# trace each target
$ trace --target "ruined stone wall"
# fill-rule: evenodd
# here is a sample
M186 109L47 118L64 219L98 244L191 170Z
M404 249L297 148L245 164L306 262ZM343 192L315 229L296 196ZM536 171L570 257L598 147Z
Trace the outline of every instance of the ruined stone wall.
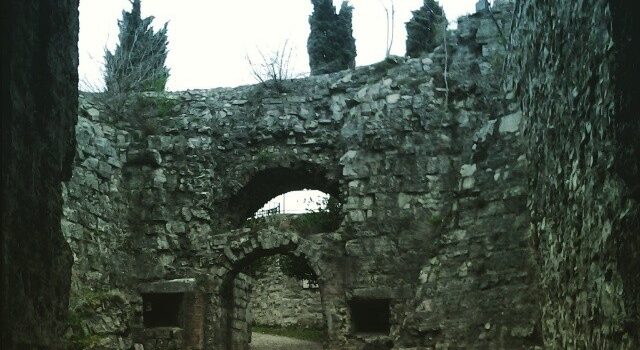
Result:
M63 188L65 204L62 228L73 252L74 264L72 272L72 281L70 311L72 317L71 330L68 335L72 343L116 349L131 347L132 341L123 335L130 333L130 327L140 320L130 305L140 305L140 297L136 291L131 266L134 262L131 247L136 237L132 235L129 226L132 219L131 208L127 193L124 164L126 160L126 152L132 137L115 122L89 102L86 97L81 97L76 134L78 144L72 178ZM103 311L98 313L94 311L98 305Z
M640 253L638 191L638 136L640 129L637 114L637 97L632 98L631 92L637 92L638 27L629 6L614 1L594 0L547 3L536 1L521 1L517 13L513 37L512 86L522 100L528 149L530 186L529 207L532 218L532 239L540 269L545 347L552 349L636 349L640 347L639 336L638 284Z
M303 288L302 281L292 277L286 276L276 264L272 263L267 266L266 271L255 278L251 288L250 303L251 320L253 324L263 326L321 329L325 328L319 289Z
M78 53L77 55L78 0L40 1L2 1L0 10L2 39L1 108L2 122L0 139L2 144L1 185L2 211L0 234L1 266L0 324L2 328L0 346L3 350L24 349L58 349L64 328L68 301L71 255L60 229L60 219L62 214L61 183L70 177L75 144L73 134L73 126L76 119Z
M504 35L509 32L511 4L507 3L501 7L493 8L491 16L479 14L460 19L456 38L472 57L465 67L454 61L451 66L451 78L455 83L454 94L465 100L463 106L472 105L476 108L460 111L451 125L456 136L455 149L451 162L454 173L451 179L451 210L442 218L441 231L435 250L430 250L420 272L414 298L408 309L405 325L405 338L401 337L400 342L406 346L421 346L429 348L496 348L505 349L534 348L542 343L541 337L535 275L527 231L529 220L526 209L526 149L521 141L521 115L516 104L505 103L503 94L485 94L499 89L507 47ZM496 303L510 310L496 318ZM466 324L466 330L457 329L457 324Z
M249 350L247 338L251 338L251 314L250 303L252 278L244 274L239 274L233 281L233 298L234 308L230 326L233 329L231 337L231 349L244 349Z
M322 305L331 349L357 348L377 340L393 342L397 348L442 347L532 348L540 342L534 278L527 242L526 179L518 106L504 104L497 83L504 56L504 28L510 21L508 3L505 8L464 18L446 46L421 59L390 58L375 65L335 74L285 82L283 92L257 86L132 96L120 115L89 97L77 132L81 141L74 182L67 187L68 208L65 226L76 256L76 274L84 287L115 285L122 300L132 300L130 309L106 305L105 309L125 312L125 328L138 327L141 322L135 295L137 284L190 277L222 284L258 254L286 253L285 248L306 255L318 270L321 283ZM343 201L344 220L336 232L291 235L292 228L246 227L245 219L275 195L305 188L319 189ZM227 336L212 323L226 322L234 341L246 339L242 308L226 309L224 297L216 287L202 292L211 294L205 329L205 348ZM352 300L387 300L390 308L390 332L373 336L357 333L349 305ZM113 337L126 344L132 340Z

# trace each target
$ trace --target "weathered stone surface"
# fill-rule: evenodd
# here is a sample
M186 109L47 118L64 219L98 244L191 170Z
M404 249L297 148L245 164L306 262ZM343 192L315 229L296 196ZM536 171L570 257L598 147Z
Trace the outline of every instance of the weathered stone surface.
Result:
M266 271L255 279L251 285L250 310L252 324L267 326L306 328L321 330L325 328L319 289L304 289L301 281L283 274L279 267L274 263L268 265Z
M191 292L196 290L196 280L193 278L181 278L183 279L178 279L152 282L140 285L137 289L142 293L180 293Z
M556 2L553 6L536 1L520 1L518 11L520 15L512 40L515 45L511 59L513 66L509 71L512 78L510 89L519 92L517 98L522 99L524 128L528 147L530 190L528 206L532 216L531 236L539 264L545 346L551 349L639 349L640 257L638 186L640 162L638 142L640 123L637 116L638 46L638 23L629 5L614 1L594 0L575 2Z

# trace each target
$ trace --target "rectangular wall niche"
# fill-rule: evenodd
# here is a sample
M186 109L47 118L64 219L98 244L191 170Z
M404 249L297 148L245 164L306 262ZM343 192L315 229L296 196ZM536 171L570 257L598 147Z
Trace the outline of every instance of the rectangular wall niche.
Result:
M349 302L349 306L351 313L352 324L354 328L355 333L362 333L383 334L388 335L390 331L390 299L382 299L354 298Z
M143 321L145 328L166 327L182 327L183 299L184 293L155 293L151 294L143 294Z

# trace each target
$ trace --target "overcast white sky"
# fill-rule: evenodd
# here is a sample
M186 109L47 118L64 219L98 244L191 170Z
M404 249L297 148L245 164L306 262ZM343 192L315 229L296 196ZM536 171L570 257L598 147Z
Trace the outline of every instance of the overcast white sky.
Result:
M312 11L311 0L142 0L142 16L155 16L154 26L159 27L168 20L169 52L167 62L171 75L167 86L168 90L180 90L235 86L255 83L246 60L247 53L254 56L258 47L266 53L279 48L287 39L293 50L292 66L296 74L303 74L309 71L306 44L309 33L308 18ZM80 36L79 45L81 90L85 87L84 82L101 87L104 46L114 49L118 34L117 22L123 9L130 10L129 0L80 0ZM354 33L357 49L356 65L368 65L382 60L385 54L386 26L385 13L382 3L388 4L390 0L351 0L354 10ZM392 54L404 55L406 33L404 23L410 19L412 11L420 7L423 0L394 0L396 9L396 31ZM473 11L476 0L440 0L451 23L458 17ZM343 0L334 0L338 9Z

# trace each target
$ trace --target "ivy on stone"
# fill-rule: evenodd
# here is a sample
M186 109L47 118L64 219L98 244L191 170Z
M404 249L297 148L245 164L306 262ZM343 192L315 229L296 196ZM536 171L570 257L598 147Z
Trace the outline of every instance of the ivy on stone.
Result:
M406 23L407 36L406 43L406 55L410 57L418 57L425 53L431 52L436 47L443 44L443 36L445 33L447 21L442 8L436 0L424 0L422 7L417 10L413 11L413 15L410 21Z
M165 63L168 51L167 46L167 23L155 33L150 26L155 17L151 16L143 19L141 15L141 0L131 0L132 8L131 12L123 11L122 19L118 21L119 31L119 42L114 52L105 49L105 81L107 92L114 93L123 93L135 91L164 91L169 75L169 69L165 67Z
M307 42L307 46L311 75L325 74L339 71L355 67L356 48L352 30L352 16L353 8L347 1L343 2L339 13L336 13L336 9L332 0L312 0L314 10L312 14L309 18L309 22L311 31Z

